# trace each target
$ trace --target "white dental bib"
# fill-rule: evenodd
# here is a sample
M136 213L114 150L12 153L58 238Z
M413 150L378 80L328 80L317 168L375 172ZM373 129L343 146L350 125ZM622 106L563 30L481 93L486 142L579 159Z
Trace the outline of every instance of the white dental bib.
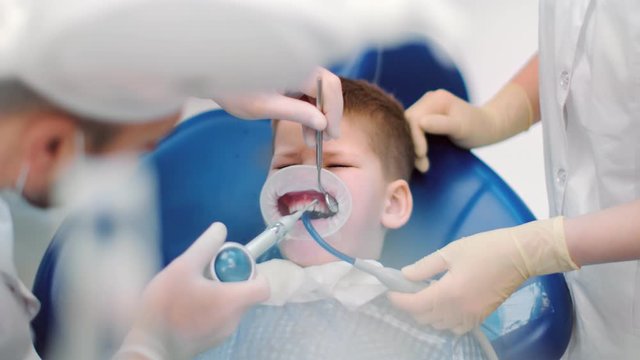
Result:
M281 306L287 303L301 303L327 299L335 299L349 309L355 309L370 302L387 290L376 278L357 269L345 262L338 261L316 266L302 267L288 260L275 259L257 265L258 272L267 278L271 289L271 296L263 305ZM366 260L376 264L381 265L373 260Z

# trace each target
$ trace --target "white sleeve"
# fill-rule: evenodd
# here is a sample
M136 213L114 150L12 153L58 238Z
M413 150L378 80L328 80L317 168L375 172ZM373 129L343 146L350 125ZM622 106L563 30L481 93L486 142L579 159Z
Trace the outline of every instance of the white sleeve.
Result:
M125 121L144 121L179 109L187 95L206 98L254 90L295 90L314 68L320 65L330 65L357 53L367 46L393 44L412 36L428 22L425 16L431 14L421 0L361 0L342 1L332 0L220 0L212 1L190 0L148 0L126 1L80 0L31 0L32 7L22 9L25 17L23 31L15 32L20 39L12 41L16 49L4 50L11 65L5 65L5 73L13 73L59 105L88 116Z
M41 359L34 347L32 343L29 353L25 359L26 360L39 360Z
M32 351L35 353L32 342L30 326L30 317L25 309L22 296L18 293L19 289L6 281L8 275L0 271L0 352L3 358L12 359L24 359Z

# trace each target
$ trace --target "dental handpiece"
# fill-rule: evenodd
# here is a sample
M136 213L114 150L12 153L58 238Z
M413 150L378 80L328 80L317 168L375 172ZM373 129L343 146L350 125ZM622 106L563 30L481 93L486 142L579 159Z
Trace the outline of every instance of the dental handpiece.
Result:
M211 262L209 266L209 274L214 279L223 282L232 282L245 281L255 277L256 267L256 259L282 240L288 232L292 230L297 221L301 218L303 214L316 204L318 200L314 200L302 209L292 214L284 216L279 219L273 224L269 226L261 233L250 241L245 245L235 242L225 242Z

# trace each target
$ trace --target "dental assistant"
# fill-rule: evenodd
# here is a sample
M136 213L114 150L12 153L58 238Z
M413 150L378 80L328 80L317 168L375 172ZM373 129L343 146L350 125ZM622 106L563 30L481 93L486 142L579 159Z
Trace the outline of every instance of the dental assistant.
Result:
M445 275L435 284L415 295L391 294L396 305L412 313L418 321L462 333L480 323L529 277L564 271L575 306L575 322L571 340L564 359L636 359L640 353L640 193L640 21L640 3L636 1L578 0L572 1L540 0L539 53L504 87L488 103L475 107L445 91L429 92L406 112L412 126L418 159L415 165L424 172L427 168L426 147L423 132L447 135L457 144L468 149L495 143L528 129L531 124L541 119L543 126L547 186L551 217L515 227L486 232L455 241L437 252L402 270L410 280L423 280L446 270Z

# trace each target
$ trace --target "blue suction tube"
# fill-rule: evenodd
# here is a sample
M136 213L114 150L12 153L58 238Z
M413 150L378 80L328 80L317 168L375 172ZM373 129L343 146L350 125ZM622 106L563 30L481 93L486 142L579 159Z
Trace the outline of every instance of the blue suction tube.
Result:
M309 218L308 213L304 213L301 218L304 226L307 231L316 242L324 249L339 259L351 264L355 264L356 259L341 252L330 245L321 237L311 223L311 219Z

